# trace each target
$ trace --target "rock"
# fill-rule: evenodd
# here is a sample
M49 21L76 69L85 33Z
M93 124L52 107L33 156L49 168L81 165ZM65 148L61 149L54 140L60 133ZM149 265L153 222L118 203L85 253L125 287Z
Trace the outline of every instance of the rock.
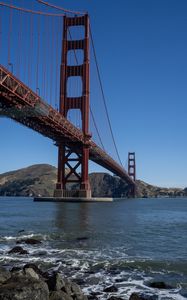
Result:
M12 276L7 282L0 286L0 300L19 300L17 299L24 300L48 300L49 298L49 291L47 285L44 281L40 280L37 280L33 278L22 277L20 281L20 277Z
M110 286L105 288L103 291L107 293L117 292L118 290L118 288L116 286L112 285Z
M71 282L71 290L73 294L77 296L82 295L82 291L78 284L74 283L76 282Z
M77 278L73 280L79 285L84 285L85 284L85 280L81 278Z
M29 238L31 239L22 239L17 241L16 243L18 244L23 243L31 245L41 244L42 242L36 239Z
M25 275L25 271L24 273L23 269L19 268L16 268L16 267L12 269L11 272L12 276L10 277L18 277L16 278L20 277L24 277Z
M88 299L86 295L84 295L81 289L75 282L71 282L70 280L66 279L64 279L64 283L65 283L64 287L62 289L64 292L70 296L75 300L86 300Z
M46 274L42 273L44 272L40 270L37 266L37 265L31 263L27 263L29 264L24 265L23 269L24 271L28 268L30 268L34 270L36 274L37 273L39 276L46 277L44 275Z
M11 267L13 268L9 271L12 272L17 272L23 269L20 268L22 267Z
M64 280L65 286L63 287L63 291L68 294L71 295L72 293L71 288L71 284L70 280L69 280L65 278Z
M39 279L39 275L31 268L26 268L25 271L26 276L29 276L36 279Z
M108 300L124 300L122 298L113 296L107 299Z
M93 291L88 295L87 296L88 300L97 300L100 298L96 297L101 295L101 293L99 292L93 292Z
M49 299L52 300L73 300L73 298L64 292L62 291L52 291L51 293L50 291L50 295Z
M145 300L145 298L142 298L144 297L136 293L132 293L129 299L130 300Z
M50 291L59 291L63 288L65 287L65 283L60 274L58 273L54 273L56 272L52 273L53 274L49 276L46 282L47 282L48 287Z
M88 300L98 300L98 298L94 295L91 294L87 296Z
M17 246L15 247L8 252L10 254L16 253L24 255L22 254L29 254L27 250L25 250L21 247L19 246Z
M89 239L89 237L79 237L75 240L80 241L85 241Z
M136 292L132 293L129 299L130 300L154 300L158 299L158 296L154 295L153 296L141 294L139 293L134 293Z
M0 268L0 284L4 283L5 282L11 277L11 273L7 270L3 268Z
M171 289L172 287L168 285L164 282L160 281L161 282L150 282L148 285L149 287L161 289Z
M94 292L91 293L91 294L87 296L88 300L98 300L98 298Z
M90 277L87 279L87 283L90 285L95 285L99 284L99 283L101 279L100 277L96 277L92 276L94 277Z
M23 269L19 268L13 268L11 272L5 270L0 268L0 300L64 300L88 300L87 296L84 295L81 289L78 284L67 279L63 279L60 273L54 272L50 275L46 272L42 272L35 264L26 264Z

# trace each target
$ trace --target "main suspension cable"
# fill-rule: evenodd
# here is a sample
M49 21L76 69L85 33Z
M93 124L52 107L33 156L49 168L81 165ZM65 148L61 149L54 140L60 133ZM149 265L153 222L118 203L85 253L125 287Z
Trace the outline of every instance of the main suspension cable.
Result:
M13 9L27 13L37 14L40 15L49 16L62 17L66 15L64 14L59 14L51 13L47 13L39 11L35 11L33 10L20 7L8 4L1 2L0 1L0 6L2 6Z
M62 7L57 6L55 5L42 0L37 0L37 2L40 2L38 3L43 4L49 7L54 8L58 10L65 11L63 12L68 13L76 15L83 15L87 13L85 12L80 12L74 11L67 9L66 9Z

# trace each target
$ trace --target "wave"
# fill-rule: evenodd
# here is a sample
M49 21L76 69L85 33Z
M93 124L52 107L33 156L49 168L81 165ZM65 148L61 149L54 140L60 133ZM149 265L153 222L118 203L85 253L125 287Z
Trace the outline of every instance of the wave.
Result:
M37 264L45 269L51 269L61 271L67 276L72 278L76 281L81 279L84 283L82 287L85 293L89 293L94 292L99 293L98 299L105 299L109 297L103 291L105 287L113 284L118 287L118 292L111 295L120 297L125 300L128 299L133 292L143 293L150 296L157 295L157 300L182 300L187 299L183 296L183 280L187 273L187 264L182 261L167 262L151 260L147 258L128 256L125 248L105 249L81 249L82 244L78 243L70 244L70 249L67 246L62 249L58 247L58 238L55 234L51 235L29 232L15 235L3 236L0 237L0 264L13 265L17 266L32 262ZM42 244L33 246L24 244L21 246L29 252L29 255L8 254L10 247L15 246L15 242L19 239L27 239L32 238L42 240ZM171 285L174 287L170 290L161 290L150 288L147 283L155 279L173 281ZM179 286L175 286L174 282L182 282Z

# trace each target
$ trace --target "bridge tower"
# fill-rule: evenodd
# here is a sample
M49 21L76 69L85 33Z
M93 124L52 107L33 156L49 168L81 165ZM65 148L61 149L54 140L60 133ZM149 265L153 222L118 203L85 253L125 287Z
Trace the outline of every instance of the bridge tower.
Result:
M80 110L82 119L82 130L84 137L84 141L83 145L74 143L67 144L67 141L60 141L58 145L59 150L58 153L58 171L56 189L54 192L54 197L80 197L91 198L91 192L88 173L89 151L88 143L91 137L89 130L89 103L90 85L89 81L90 77L89 70L89 18L87 14L83 16L67 17L65 15L64 19L62 51L60 85L60 103L59 110L62 115L67 118L68 111L71 109L76 109ZM75 97L68 97L67 88L68 79L73 76L79 76L82 80L82 95ZM83 64L79 65L68 65L68 51L73 51L82 50L84 57ZM69 26L84 26L84 38L80 40L69 40L68 38ZM78 190L74 191L69 191L68 186L73 183L78 185Z
M136 180L136 165L135 152L129 152L128 155L128 175L132 178L135 183ZM134 185L130 187L129 193L129 197L135 197L136 195L136 185Z

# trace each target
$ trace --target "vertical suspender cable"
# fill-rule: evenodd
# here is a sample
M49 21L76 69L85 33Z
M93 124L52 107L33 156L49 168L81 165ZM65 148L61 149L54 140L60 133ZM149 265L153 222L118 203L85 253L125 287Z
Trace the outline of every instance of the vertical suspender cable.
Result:
M46 62L47 64L46 60L46 56L47 48L46 49L45 45L48 35L48 31L46 30L44 30L44 34L43 35L44 39L43 42L43 46L45 50L44 52L43 50L43 96L46 101L47 94L46 91ZM44 17L44 25L46 29L46 24L47 24L46 20L48 20L48 17Z
M97 72L98 77L101 90L102 96L103 101L105 109L108 122L112 138L116 152L118 159L122 167L122 162L120 158L119 154L115 140L112 128L110 119L106 102L106 100L103 87L101 78L99 68L98 62L97 58L96 53L94 42L91 29L91 25L90 28L90 34L91 40L94 56Z
M39 95L40 90L39 92L39 69L40 53L40 16L38 16L38 35L37 50L37 56L36 71L36 91Z
M22 12L19 12L19 25L18 40L18 48L19 46L18 51L18 75L21 79L21 72L20 68L21 60L22 49L21 45L22 39L22 32L21 34L22 27Z
M33 14L31 14L30 21L30 44L29 59L30 63L29 64L29 78L28 83L29 81L29 86L31 85L32 79L32 68L33 60L32 62L33 56ZM32 8L33 10L33 7Z
M11 46L12 30L12 24L13 12L12 8L10 8L9 19L9 26L8 41L8 67L12 66L11 59ZM12 5L12 0L11 3Z
M2 9L0 12L0 57L3 57L2 52L1 54L2 44L3 39L2 34L2 23L3 25L2 18L3 14L2 13Z

